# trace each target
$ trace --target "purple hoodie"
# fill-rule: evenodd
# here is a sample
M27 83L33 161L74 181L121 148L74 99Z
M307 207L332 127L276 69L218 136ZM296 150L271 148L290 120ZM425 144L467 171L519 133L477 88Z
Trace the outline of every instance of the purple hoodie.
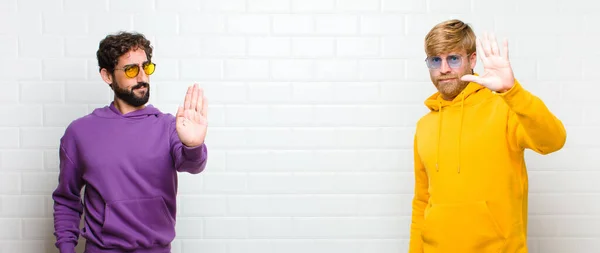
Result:
M73 253L80 234L86 239L86 253L127 252L134 250L140 253L169 253L175 234L177 179L177 172L199 173L204 170L207 159L207 149L205 144L192 148L184 146L179 139L175 127L175 117L170 114L164 114L150 104L143 109L123 115L112 103L108 106L96 109L90 114L74 121L69 125L60 141L60 166L59 183L52 196L54 200L54 220L56 244L61 253ZM80 231L79 226L82 213L85 213L84 227ZM80 195L81 190L85 185L84 205Z

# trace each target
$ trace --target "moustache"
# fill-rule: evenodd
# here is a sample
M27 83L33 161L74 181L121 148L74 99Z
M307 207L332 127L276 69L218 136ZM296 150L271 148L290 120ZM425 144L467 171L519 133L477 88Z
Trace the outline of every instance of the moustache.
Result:
M435 79L438 81L440 81L448 79L458 79L460 78L456 75L449 75L445 76L441 76Z
M139 83L132 87L132 90L144 87L145 88L149 87L149 83L143 82L139 82Z

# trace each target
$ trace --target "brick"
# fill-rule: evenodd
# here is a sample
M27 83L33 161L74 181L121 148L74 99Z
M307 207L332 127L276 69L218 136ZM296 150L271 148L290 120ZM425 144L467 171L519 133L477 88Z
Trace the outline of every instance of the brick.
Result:
M4 15L0 15L0 34L10 34L29 35L27 36L36 35L42 35L42 17L41 13L35 12L30 13L26 15L19 15L16 12L12 13L12 12ZM47 1L43 3L47 3L56 2L56 0L52 1ZM35 4L31 6L44 6ZM19 5L24 2L23 1L19 1ZM59 4L54 6L61 6Z
M204 0L200 1L201 10L208 12L245 12L247 8L247 1L243 0L226 0L218 1Z
M286 81L290 80L294 81L305 80L309 80L313 79L314 75L314 61L306 59L295 59L289 60L271 60L271 78L274 80L279 80Z
M108 11L108 0L89 1L69 0L64 0L63 7L64 11L67 12L79 12L83 11L88 12L101 12Z
M384 12L390 12L413 13L423 13L427 11L427 2L416 0L404 1L406 0L382 0L382 8Z
M360 33L366 35L400 35L404 34L406 29L406 25L405 16L401 15L389 14L381 14L375 15L371 14L361 15L359 21L359 25Z
M189 13L198 12L201 8L201 3L205 1L185 0L155 0L156 4L156 10L159 12L168 12Z
M53 128L47 127L42 128L21 128L21 137L20 139L21 147L26 148L58 148L59 144L59 138L63 135L64 131L64 127L57 127Z
M102 13L90 13L87 18L88 28L88 32L92 35L94 35L94 37L97 42L92 44L95 47L94 54L97 49L98 44L106 35L110 34L114 34L120 31L131 31L133 27L133 15L120 13L111 13L111 18L109 19L106 18L106 14Z
M136 13L150 12L154 10L155 9L155 5L154 4L150 4L146 1L140 0L129 1L125 3L117 0L109 0L109 11L119 12Z
M361 80L378 81L401 80L405 79L405 68L406 64L404 60L398 59L387 59L383 60L361 60L359 64L359 74Z
M363 38L358 37L354 38L338 38L336 46L336 54L341 57L374 57L380 55L380 40L377 38L369 38L371 37Z
M179 30L182 35L217 34L225 32L226 18L224 15L209 13L201 15L183 13L179 15Z
M358 28L359 20L357 16L350 15L332 14L322 15L315 16L315 24L316 30L314 31L318 34L337 35L350 35L358 33Z
M282 12L289 12L291 5L291 0L247 0L247 11L252 12L265 12L269 13Z
M226 60L224 64L224 73L225 79L232 80L265 80L269 78L269 62L265 60L238 59L233 59L231 60Z
M87 31L87 25L88 23L87 16L82 14L44 14L43 17L44 26L43 24L44 33L55 35L84 35Z
M169 13L159 14L153 13L151 14L137 14L133 16L133 29L138 32L149 35L163 35L168 36L177 35L179 32L179 26L178 15L173 13Z
M5 172L1 172L3 173L0 173L0 194L5 195L13 195L20 194L21 192L21 187L20 182L21 177L20 173ZM2 202L0 200L0 206L2 206Z
M295 35L310 34L314 32L315 26L315 22L313 17L309 15L285 14L279 14L273 15L272 22L272 30L274 34L283 35Z
M58 82L21 82L21 90L20 92L21 96L20 101L30 104L45 103L59 103L64 102L64 83Z
M9 119L13 120L1 121L0 123L0 127L9 127L32 126L42 126L42 107L35 105L14 105L12 106L0 106L0 118Z
M19 45L18 40L16 36L0 35L0 54L4 55L7 58L17 58ZM2 9L1 6L0 9Z
M45 80L51 80L55 81L64 80L72 81L73 80L86 80L87 76L87 62L82 59L47 59L42 61L42 74Z
M248 55L252 57L285 57L291 55L291 42L290 38L280 37L252 37L248 39Z
M42 74L42 61L38 59L7 59L3 60L0 60L0 75L4 77L3 81L20 80L41 80Z
M282 82L258 82L256 83L248 83L248 100L252 102L259 103L286 103L291 100L292 94L292 87L290 83Z
M204 219L204 238L211 239L226 238L233 239L237 239L248 238L249 223L247 219L243 218L237 218L229 217L227 218L208 218Z
M347 81L356 80L358 77L359 66L357 60L322 60L315 63L315 76L318 80L339 81Z
M330 12L334 10L335 6L335 0L291 0L292 11L296 13L300 12L315 13L326 12Z
M372 12L380 10L380 1L364 0L338 0L336 3L336 10L341 11L348 11L353 12L357 11L362 12Z
M471 12L471 1L467 0L461 0L453 2L450 2L438 0L430 0L432 1L428 2L429 6L429 10L434 13L467 13Z
M200 42L200 51L201 55L211 57L242 57L247 55L247 39L243 37L235 36L213 36L203 38Z
M309 58L330 57L335 54L335 47L336 43L333 38L321 37L296 37L292 39L292 56L300 58Z
M189 59L184 59L180 61L180 78L184 80L194 80L198 81L205 80L219 80L223 78L223 62L220 60Z
M82 104L91 103L95 103L102 104L107 103L108 100L114 96L113 92L107 84L103 82L102 83L94 82L67 82L65 85L65 101L69 103Z
M38 12L51 13L62 12L62 1L58 0L52 0L40 2L33 0L17 0L18 8L19 12L26 12L33 13Z
M257 14L241 14L239 15L232 15L227 18L227 32L235 34L243 34L247 35L254 34L256 35L261 34L269 34L271 25L270 19L268 16Z

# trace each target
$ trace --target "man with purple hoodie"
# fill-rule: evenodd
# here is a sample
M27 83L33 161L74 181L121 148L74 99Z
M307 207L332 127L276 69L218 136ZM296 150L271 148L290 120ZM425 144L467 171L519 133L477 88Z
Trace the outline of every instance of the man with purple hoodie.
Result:
M207 130L207 102L202 89L195 85L189 87L184 99L175 116L163 113L151 105L147 105L150 92L149 77L154 71L156 65L152 62L152 48L149 41L141 34L121 32L107 37L100 42L97 54L100 75L114 92L114 100L110 104L74 121L69 125L60 141L60 170L57 189L53 192L56 247L63 253L74 253L80 235L86 239L85 253L115 253L119 252L154 253L169 253L175 234L177 172L196 174L204 170L207 159L207 148L204 142ZM83 229L79 228L82 213L85 214ZM80 193L85 185L83 201Z

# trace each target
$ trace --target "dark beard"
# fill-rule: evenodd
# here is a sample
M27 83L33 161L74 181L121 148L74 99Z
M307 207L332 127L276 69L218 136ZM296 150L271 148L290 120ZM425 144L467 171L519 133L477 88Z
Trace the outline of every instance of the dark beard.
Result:
M139 107L145 105L149 100L150 89L149 84L144 82L141 82L136 85L132 87L131 91L124 89L120 88L116 83L110 84L114 92L115 96L122 100L126 103L134 107ZM143 97L139 97L135 95L134 90L146 86L147 90Z

